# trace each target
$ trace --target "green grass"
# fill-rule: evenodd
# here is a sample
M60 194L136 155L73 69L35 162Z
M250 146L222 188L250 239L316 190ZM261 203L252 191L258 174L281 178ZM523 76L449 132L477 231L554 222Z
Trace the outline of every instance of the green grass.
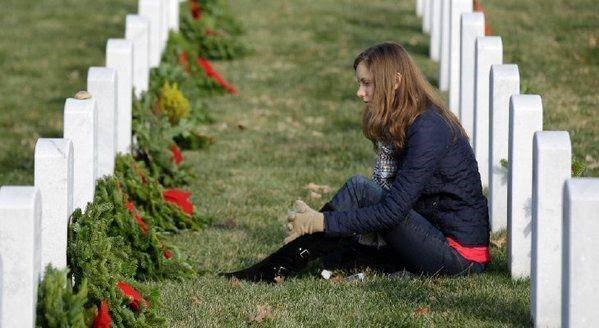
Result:
M493 248L494 263L485 274L466 278L391 278L379 275L370 276L364 283L333 283L317 278L314 269L279 286L243 283L233 284L216 276L217 272L236 269L253 263L279 247L284 236L282 219L296 198L306 199L317 208L332 194L323 194L321 199L310 199L305 185L312 182L338 188L350 175L370 173L374 158L370 143L360 134L361 103L356 99L352 60L360 50L383 40L396 40L404 44L431 81L436 83L437 65L428 59L428 36L422 34L419 20L414 16L413 1L313 1L235 0L233 10L248 30L243 39L254 51L243 59L216 63L216 67L239 88L239 95L215 97L209 100L215 123L203 128L217 139L207 151L185 153L200 175L191 187L201 210L217 218L217 225L204 231L168 237L170 241L179 246L202 273L195 280L154 284L161 290L163 302L160 312L169 318L171 327L249 325L261 306L270 309L263 326L525 326L529 325L529 281L513 281L508 277L505 247ZM63 100L85 86L87 66L103 65L106 38L123 36L125 14L135 11L136 1L47 0L43 2L7 0L0 14L0 122L0 183L5 184L32 183L33 149L36 138L61 136ZM599 173L599 126L596 110L599 99L597 92L597 27L599 7L593 0L561 1L491 1L483 1L496 34L503 36L506 62L519 63L524 91L542 94L545 108L545 129L566 129L572 132L574 153L589 165L588 176ZM235 220L236 227L221 225L226 220Z

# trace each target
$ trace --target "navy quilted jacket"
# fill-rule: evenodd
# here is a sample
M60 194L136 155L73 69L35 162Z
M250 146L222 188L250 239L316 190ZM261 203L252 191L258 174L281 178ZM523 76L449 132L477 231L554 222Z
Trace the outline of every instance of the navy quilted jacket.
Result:
M464 246L489 246L489 226L488 211L486 199L482 193L481 180L476 160L467 139L458 132L452 133L451 125L447 123L435 108L429 108L417 118L408 130L406 146L399 156L397 174L393 184L380 203L372 206L350 211L325 212L325 231L330 235L342 235L359 234L390 229L406 216L412 209L424 216L446 236L452 238Z

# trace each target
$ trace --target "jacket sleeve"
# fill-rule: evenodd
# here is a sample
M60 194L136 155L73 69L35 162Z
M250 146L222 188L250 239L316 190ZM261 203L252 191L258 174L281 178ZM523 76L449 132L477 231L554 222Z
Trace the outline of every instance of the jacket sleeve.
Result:
M425 118L417 119L408 130L404 159L400 164L397 175L390 189L381 202L375 205L354 210L345 211L325 212L325 232L329 235L339 235L360 234L389 229L405 218L416 202L449 148L451 137L451 132L447 123L438 115L433 115Z

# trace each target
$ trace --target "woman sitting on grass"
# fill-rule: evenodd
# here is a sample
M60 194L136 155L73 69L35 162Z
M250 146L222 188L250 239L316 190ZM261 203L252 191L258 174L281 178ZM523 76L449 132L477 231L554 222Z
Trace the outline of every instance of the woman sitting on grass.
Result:
M274 281L276 277L284 278L300 271L310 261L321 256L344 251L351 259L366 254L368 258L382 258L384 263L419 274L459 275L482 272L490 260L488 211L475 158L467 136L456 117L444 104L432 86L428 83L403 47L396 43L382 43L365 50L353 61L359 87L356 95L366 103L363 115L363 132L376 146L378 157L371 180L361 176L353 176L318 213L298 199L294 212L290 212L287 227L289 234L283 247L252 267L224 275L252 281Z

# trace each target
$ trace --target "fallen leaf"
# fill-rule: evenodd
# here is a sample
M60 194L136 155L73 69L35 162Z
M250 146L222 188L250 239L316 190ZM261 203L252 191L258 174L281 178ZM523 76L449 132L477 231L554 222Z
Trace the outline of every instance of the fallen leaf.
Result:
M285 277L283 276L276 276L274 279L275 283L278 284L283 284L285 280Z
M313 199L318 199L322 198L322 195L316 192L311 191L310 194L310 198Z
M272 308L268 305L259 305L256 314L250 317L250 323L261 323L268 319L270 319L274 318L272 311Z
M427 306L423 306L418 308L414 311L414 315L418 316L422 316L426 315L430 312L430 308Z
M215 227L226 229L234 229L238 227L238 222L234 219L227 219L214 225L217 226Z
M320 186L314 183L311 182L304 187L304 188L308 189L314 192L318 192L320 187Z
M241 281L237 278L235 277L233 277L229 279L229 283L233 286L237 287L237 286L241 285Z
M80 77L80 75L78 71L76 70L74 70L69 73L68 77L71 82L78 81Z
M491 240L491 244L497 248L501 248L502 247L506 244L507 240L507 236L505 235L503 235L498 238L494 239Z
M303 187L313 192L320 193L329 193L333 191L331 187L327 185L319 185L315 183L311 182L305 186Z
M192 296L191 299L191 304L196 305L201 303L200 297L199 299L197 296Z
M342 275L338 274L334 274L329 280L331 283L335 284L339 284L344 282L345 281L345 277Z

